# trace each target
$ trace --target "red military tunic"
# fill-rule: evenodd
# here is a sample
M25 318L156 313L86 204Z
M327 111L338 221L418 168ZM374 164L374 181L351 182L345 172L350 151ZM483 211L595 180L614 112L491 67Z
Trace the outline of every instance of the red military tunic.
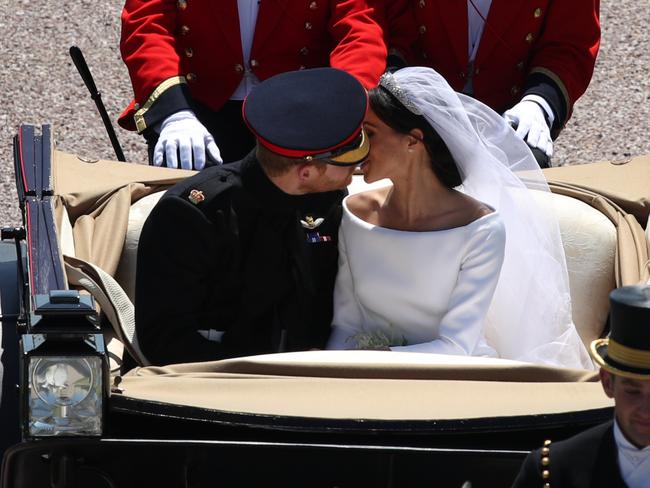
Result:
M122 15L121 53L131 77L135 98L119 118L122 127L140 132L174 112L188 107L187 98L191 98L216 111L229 99L243 78L245 62L243 58L236 0L126 0ZM383 37L383 30L375 19L376 13L370 4L377 0L261 0L251 52L250 65L254 75L261 80L282 72L313 67L331 66L351 72L367 88L374 87L385 68L387 52Z
M560 129L569 117L574 103L585 91L591 79L600 42L599 0L493 0L486 21L472 70L469 64L468 43L468 0L411 0L419 38L414 49L414 63L433 67L444 76L455 90L462 91L469 75L473 77L473 95L500 113L516 104L524 94L535 93L550 99L550 104L557 113L555 127Z

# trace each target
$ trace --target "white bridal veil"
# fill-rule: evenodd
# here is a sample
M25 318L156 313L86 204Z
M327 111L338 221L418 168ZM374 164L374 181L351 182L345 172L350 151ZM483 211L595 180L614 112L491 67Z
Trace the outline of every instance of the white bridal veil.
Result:
M568 276L558 223L552 208L541 208L533 191L550 192L545 178L528 147L498 114L480 102L453 91L443 77L430 68L410 67L383 76L380 84L389 91L412 112L423 115L447 145L457 164L463 180L461 191L497 209L503 219L506 230L505 259L486 323L486 337L489 344L504 358L569 367L593 369L593 365L572 321Z

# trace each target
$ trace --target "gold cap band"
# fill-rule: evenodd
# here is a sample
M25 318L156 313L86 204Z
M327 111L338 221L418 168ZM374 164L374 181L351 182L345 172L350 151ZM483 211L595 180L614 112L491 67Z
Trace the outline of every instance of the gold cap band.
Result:
M635 349L625 346L617 342L610 337L608 347L608 355L611 359L627 366L642 369L650 369L650 351Z

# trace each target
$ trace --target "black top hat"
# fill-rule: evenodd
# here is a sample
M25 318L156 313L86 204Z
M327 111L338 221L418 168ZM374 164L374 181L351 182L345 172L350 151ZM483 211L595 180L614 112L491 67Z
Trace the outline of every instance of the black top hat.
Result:
M357 165L366 159L369 151L369 143L362 127L368 104L366 91L358 80L346 72L332 68L318 68L288 72L271 77L255 87L245 100L243 108L243 117L251 131L255 134L259 143L271 151L286 157L310 160L321 160L327 163L344 166Z
M608 338L594 340L591 345L591 355L602 368L615 374L632 378L650 380L650 285L635 285L622 287L614 290L610 293L610 333Z

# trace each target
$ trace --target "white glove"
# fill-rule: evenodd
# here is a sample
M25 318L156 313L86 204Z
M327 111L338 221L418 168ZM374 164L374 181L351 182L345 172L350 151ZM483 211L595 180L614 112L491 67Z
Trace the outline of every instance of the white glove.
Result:
M153 162L154 166L161 166L165 154L167 167L178 168L178 153L180 156L181 169L191 169L202 170L206 163L206 151L214 161L220 164L223 162L218 148L213 137L190 110L182 110L169 116L163 121L159 138L154 149Z
M516 127L516 133L519 137L527 142L529 146L540 149L550 158L553 153L553 144L550 133L550 129L546 122L543 109L537 103L527 100L523 100L504 113L503 116L507 122Z

